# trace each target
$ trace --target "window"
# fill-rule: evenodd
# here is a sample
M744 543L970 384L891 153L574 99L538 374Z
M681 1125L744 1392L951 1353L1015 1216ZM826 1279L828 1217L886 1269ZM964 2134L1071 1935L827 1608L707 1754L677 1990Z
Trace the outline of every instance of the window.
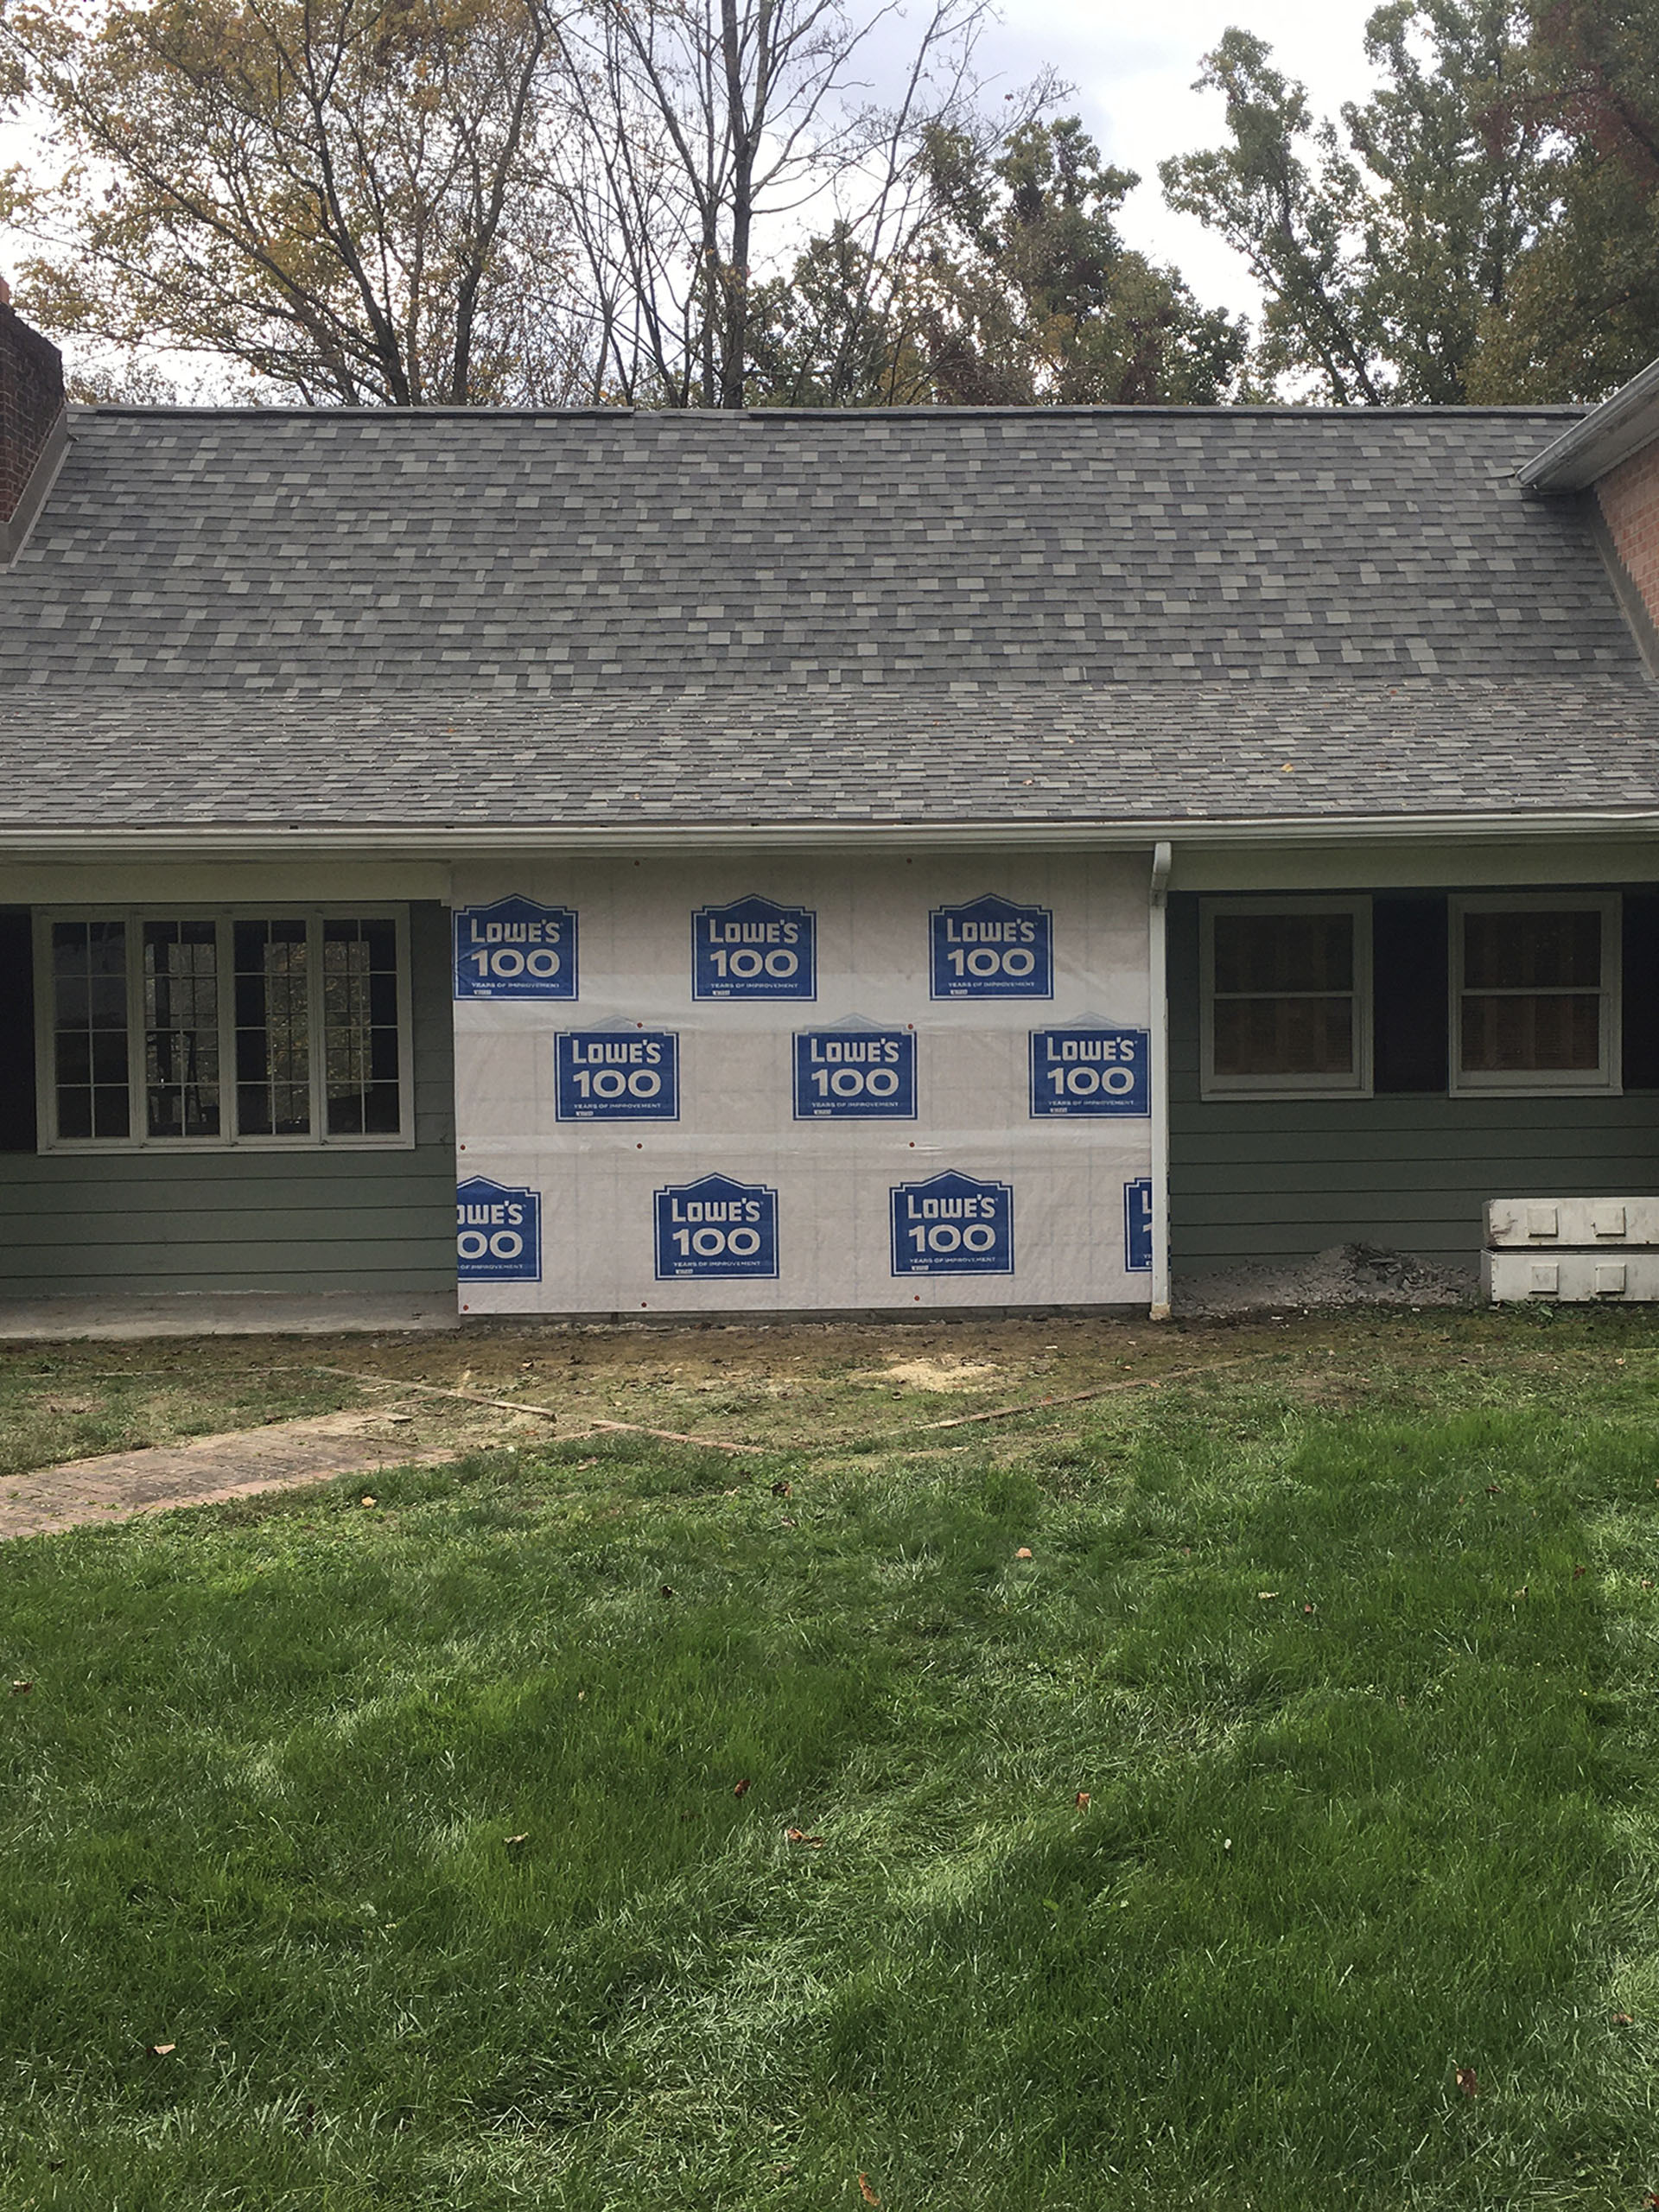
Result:
M1206 900L1202 913L1202 1088L1205 1096L1369 1095L1370 1089L1370 915L1367 900L1310 899L1272 904L1243 900Z
M47 912L36 922L41 1128L46 1145L108 1144L160 1149L184 1146L410 1143L406 928L402 914L340 916L310 912L256 917L182 913L69 914Z
M1522 897L1513 894L1464 898L1453 902L1452 933L1452 1086L1455 1093L1490 1090L1610 1090L1619 1087L1617 1054L1619 968L1618 900L1616 895L1572 893Z

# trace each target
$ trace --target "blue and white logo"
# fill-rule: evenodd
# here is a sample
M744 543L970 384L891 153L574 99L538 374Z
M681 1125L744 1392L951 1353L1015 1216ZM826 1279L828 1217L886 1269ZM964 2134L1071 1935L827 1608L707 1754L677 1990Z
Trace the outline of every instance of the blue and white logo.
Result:
M605 1029L558 1032L555 1039L556 1118L568 1121L613 1120L678 1120L678 1037L671 1032L619 1025Z
M1149 1177L1127 1181L1124 1186L1125 1245L1125 1268L1129 1273L1150 1271L1153 1261L1152 1208L1152 1184Z
M776 1190L762 1185L747 1185L720 1174L710 1174L688 1185L659 1189L655 1195L656 1275L658 1280L735 1279L775 1278L778 1273L778 1200Z
M931 913L931 995L936 1000L973 998L1049 998L1052 996L1052 915L1041 906L1020 905L992 893L962 906L937 909Z
M893 1272L895 1276L945 1274L1013 1274L1013 1188L1006 1183L980 1180L958 1173L946 1172L926 1180L895 1187L891 1192Z
M1147 1031L1088 1024L1033 1031L1030 1040L1030 1114L1034 1117L1147 1116L1150 1109L1148 1082L1149 1035Z
M508 897L485 906L459 909L454 915L454 995L457 999L574 999L577 997L577 916L572 909L543 906L523 897Z
M531 1189L505 1186L480 1175L460 1184L457 1193L457 1274L462 1282L541 1281L541 1196Z
M794 1040L794 1116L797 1120L839 1119L915 1119L916 1111L916 1037L912 1030L868 1026L855 1019L842 1026L795 1033Z
M784 906L756 894L722 907L704 907L693 914L693 997L698 1000L813 1000L816 996L816 918L810 910Z

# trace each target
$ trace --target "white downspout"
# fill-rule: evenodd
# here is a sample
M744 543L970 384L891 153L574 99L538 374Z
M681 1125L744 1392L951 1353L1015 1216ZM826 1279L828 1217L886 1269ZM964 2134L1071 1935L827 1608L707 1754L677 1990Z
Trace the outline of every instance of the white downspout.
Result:
M1166 967L1166 896L1173 855L1169 842L1159 842L1154 847L1149 898L1149 1079L1151 1093L1150 1159L1152 1263L1149 1319L1164 1322L1171 1318L1169 1212L1168 1003Z

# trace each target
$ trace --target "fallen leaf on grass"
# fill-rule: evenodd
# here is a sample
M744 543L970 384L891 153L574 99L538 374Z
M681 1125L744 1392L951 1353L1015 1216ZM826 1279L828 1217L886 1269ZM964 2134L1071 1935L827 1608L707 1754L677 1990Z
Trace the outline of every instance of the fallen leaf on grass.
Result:
M146 2046L146 2054L153 2057L159 2057L172 2054L176 2049L176 2044L169 2042L151 2044Z
M868 2177L863 2172L860 2172L857 2177L859 2189L863 2200L868 2205L879 2206L881 2201L868 2182Z
M734 1786L733 1794L734 1797L741 1798L746 1795L752 1787L752 1781L746 1777L739 1780Z
M1634 2024L1633 2017L1626 2012L1616 2012L1612 2017L1614 2024L1627 2026Z
M1277 1599L1281 1593L1276 1591L1259 1591L1256 1595L1259 1601L1267 1601Z
M364 1495L360 1500L361 1505L365 1508L373 1508L378 1502L373 1496Z
M786 1497L792 1495L792 1485L786 1480L779 1480L771 1486L771 1494L779 1497Z
M1529 1595L1529 1586L1523 1586L1515 1591L1514 1597L1516 1600L1528 1599Z
M1585 1566L1575 1564L1573 1569L1573 1580L1580 1579L1587 1573L1587 1569Z
M820 1835L807 1833L792 1827L785 1829L785 1840L791 1844L815 1848L823 1847L824 1839Z
M1021 1547L1017 1549L1014 1555L1017 1560L1028 1560L1032 1559L1033 1554L1030 1548Z
M1074 1800L1075 1806L1079 1808L1086 1808L1090 1803L1090 1793L1079 1789L1076 1793Z
M1314 1605L1311 1601L1304 1603L1302 1609L1304 1616L1309 1616L1313 1614L1316 1609Z
M529 1840L529 1831L520 1834L511 1835L505 1839L505 1845L509 1849L521 1847Z
M1490 1497L1497 1497L1503 1495L1501 1487L1495 1484L1490 1484L1485 1487L1485 1494Z
M1478 2082L1475 2069L1471 2067L1459 2066L1455 2070L1455 2079L1458 2088L1465 2097L1473 2098L1478 2094Z

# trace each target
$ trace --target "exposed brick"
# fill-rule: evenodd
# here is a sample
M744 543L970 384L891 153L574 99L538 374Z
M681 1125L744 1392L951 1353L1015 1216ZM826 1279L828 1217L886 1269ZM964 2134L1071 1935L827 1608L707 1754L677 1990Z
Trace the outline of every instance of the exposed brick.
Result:
M21 497L65 403L62 359L58 349L22 320L10 306L0 302L0 525L9 522L16 512Z
M1644 448L1608 473L1596 486L1598 498L1615 545L1650 617L1659 625L1659 442Z

